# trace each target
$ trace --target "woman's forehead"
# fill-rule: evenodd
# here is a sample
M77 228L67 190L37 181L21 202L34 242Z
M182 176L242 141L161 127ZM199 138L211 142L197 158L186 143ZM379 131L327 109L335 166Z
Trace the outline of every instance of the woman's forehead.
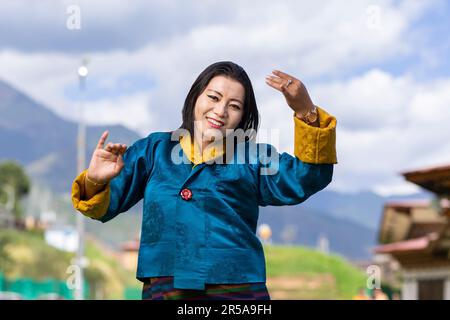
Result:
M206 88L208 90L212 90L217 92L223 95L230 95L230 97L238 99L243 97L245 93L245 89L241 83L231 78L223 76L217 76L212 78ZM231 97L232 94L235 97Z

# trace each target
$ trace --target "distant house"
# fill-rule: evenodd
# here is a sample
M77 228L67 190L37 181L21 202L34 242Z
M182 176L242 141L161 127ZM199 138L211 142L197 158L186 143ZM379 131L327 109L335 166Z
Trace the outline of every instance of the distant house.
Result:
M48 228L45 232L45 239L46 243L56 248L69 252L75 252L78 250L79 240L79 236L77 231L74 227L66 225L68 226L56 226Z
M138 254L140 244L139 239L136 239L126 242L121 245L120 257L120 261L123 266L128 270L136 270L137 268Z
M9 228L13 229L22 230L26 228L24 220L16 217L14 215L10 210L4 207L0 204L0 228Z
M395 202L389 202L385 204L379 232L379 241L381 245L375 248L375 253L388 256L400 263L402 278L402 299L409 300L426 300L430 299L439 300L450 300L450 200L450 166L441 166L403 173L405 179L420 186L425 189L435 194L435 200L426 200Z

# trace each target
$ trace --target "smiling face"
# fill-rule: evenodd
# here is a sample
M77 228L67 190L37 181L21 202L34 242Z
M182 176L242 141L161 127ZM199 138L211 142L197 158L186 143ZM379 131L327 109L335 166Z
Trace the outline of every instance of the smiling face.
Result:
M227 129L236 129L242 119L244 112L245 89L241 83L228 77L222 76L215 76L209 83L203 92L199 95L195 104L194 114L195 126L195 137L201 137L203 146L213 140L217 140L224 137Z

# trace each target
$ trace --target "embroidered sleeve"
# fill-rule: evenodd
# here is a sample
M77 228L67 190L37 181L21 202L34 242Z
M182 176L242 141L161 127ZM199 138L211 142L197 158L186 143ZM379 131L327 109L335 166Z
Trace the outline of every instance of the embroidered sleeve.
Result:
M108 183L105 188L91 198L89 199L85 199L85 192L84 188L85 184L85 177L88 170L84 170L73 182L72 187L72 201L75 208L77 210L86 216L95 219L99 219L106 214L109 205L110 197L110 187Z
M294 151L295 156L304 162L316 164L322 163L337 164L336 147L336 118L327 113L326 111L319 107L318 108L318 114L320 123L320 127L314 127L307 124L294 115L295 128Z

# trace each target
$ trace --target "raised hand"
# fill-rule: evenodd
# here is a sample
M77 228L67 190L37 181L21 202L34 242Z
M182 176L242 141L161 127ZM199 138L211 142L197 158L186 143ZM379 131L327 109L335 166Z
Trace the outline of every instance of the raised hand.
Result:
M124 144L118 144L108 143L104 149L105 142L108 136L108 131L105 131L102 135L92 156L87 173L87 179L99 184L106 184L120 173L124 166L122 155L123 155L128 147Z
M302 82L294 77L290 75L280 71L274 70L272 75L268 75L266 78L266 83L270 86L279 91L285 96L287 103L295 112L299 116L303 115L314 107L314 105L310 97L306 88Z

